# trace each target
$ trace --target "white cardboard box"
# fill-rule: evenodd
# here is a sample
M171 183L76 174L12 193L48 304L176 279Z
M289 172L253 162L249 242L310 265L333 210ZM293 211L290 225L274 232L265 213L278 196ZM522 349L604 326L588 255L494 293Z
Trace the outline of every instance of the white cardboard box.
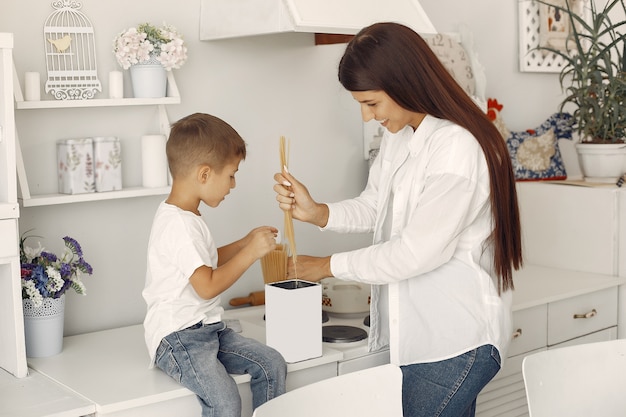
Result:
M321 284L300 280L288 280L265 284L266 344L280 352L288 364L322 356L322 315L321 306L322 288Z

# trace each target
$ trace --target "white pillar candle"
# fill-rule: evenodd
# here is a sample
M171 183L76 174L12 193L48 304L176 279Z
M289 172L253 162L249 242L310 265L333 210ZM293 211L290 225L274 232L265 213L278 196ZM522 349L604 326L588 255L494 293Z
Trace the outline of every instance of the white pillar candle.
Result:
M109 74L109 97L112 99L119 99L123 98L123 73L120 71L110 71Z
M25 101L40 101L41 97L40 96L40 74L37 72L25 72Z
M141 139L142 163L142 172L143 186L151 188L154 187L163 187L167 186L168 180L168 176L166 150L166 137L163 135L144 135Z

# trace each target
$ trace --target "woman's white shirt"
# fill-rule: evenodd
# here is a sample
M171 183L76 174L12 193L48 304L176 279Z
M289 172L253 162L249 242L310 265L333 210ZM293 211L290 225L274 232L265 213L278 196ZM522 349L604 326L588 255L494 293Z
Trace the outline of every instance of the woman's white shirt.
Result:
M389 344L392 362L400 365L448 359L485 344L495 345L504 358L511 336L511 291L498 295L495 275L491 271L493 258L490 246L485 243L492 230L489 179L486 162L480 145L468 131L448 121L427 116L415 131L409 126L395 134L385 132L379 154L371 168L367 186L358 198L329 204L329 220L324 230L347 232L374 232L373 244L367 248L331 255L331 269L334 277L373 284L388 284L388 300L381 300L381 286L372 285L371 326L369 340L370 349L377 350Z

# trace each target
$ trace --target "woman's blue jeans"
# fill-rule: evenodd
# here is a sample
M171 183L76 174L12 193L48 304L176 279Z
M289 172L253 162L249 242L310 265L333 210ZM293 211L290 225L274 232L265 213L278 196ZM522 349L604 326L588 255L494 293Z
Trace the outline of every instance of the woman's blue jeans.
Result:
M284 393L287 367L283 357L275 350L255 340L243 337L225 326L223 322L206 325L200 323L180 331L175 332L162 339L156 354L156 365L170 376L197 395L201 404L203 417L241 417L241 400L236 383L229 374L249 374L254 408L275 397Z
M493 345L484 345L480 347L453 358L437 362L413 364L401 367L403 378L402 396L404 417L475 417L476 399L479 393L500 369L501 362L498 350Z

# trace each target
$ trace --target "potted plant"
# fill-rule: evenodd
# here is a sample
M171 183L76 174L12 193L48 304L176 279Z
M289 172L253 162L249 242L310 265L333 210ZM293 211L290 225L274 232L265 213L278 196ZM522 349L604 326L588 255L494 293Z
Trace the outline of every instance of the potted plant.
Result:
M20 263L26 349L27 356L32 357L50 356L59 353L62 348L65 301L65 292L72 287L78 294L85 295L86 289L80 278L82 274L92 275L93 270L90 264L85 261L80 244L74 239L67 236L63 238L65 246L64 252L60 257L43 249L40 243L37 248L27 247L24 242L30 237L26 236L20 239Z
M113 51L120 66L125 69L130 69L134 97L164 97L166 93L166 71L180 68L187 60L187 48L182 37L174 27L167 25L157 27L149 23L144 23L123 31L114 38L113 45Z
M551 52L562 58L564 63L559 78L565 96L559 108L562 112L568 105L573 108L573 122L580 140L576 145L582 170L586 180L606 182L614 181L626 171L626 144L624 140L626 127L626 87L625 64L626 58L622 52L626 49L625 37L619 30L626 29L624 17L626 10L625 0L609 0L601 10L596 7L594 0L587 0L583 3L584 11L581 16L573 7L571 2L580 0L564 0L565 6L556 5L544 0L536 0L545 7L551 7L566 20L569 32L565 39L564 48L557 48L549 46L538 46L540 50ZM609 159L601 161L598 172L589 164L596 155L605 153L609 152ZM621 19L614 21L612 14L620 14Z

